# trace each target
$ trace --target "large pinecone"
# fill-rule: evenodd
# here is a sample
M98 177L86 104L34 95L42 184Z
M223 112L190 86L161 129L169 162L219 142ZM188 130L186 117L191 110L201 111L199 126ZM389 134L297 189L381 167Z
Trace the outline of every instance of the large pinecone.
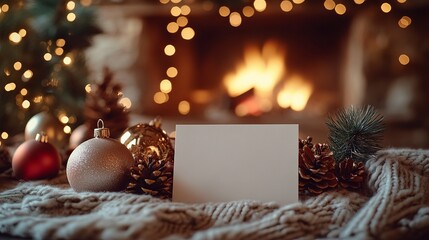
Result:
M364 162L357 162L350 158L347 158L337 164L336 169L336 173L338 180L340 186L347 189L356 190L362 188L365 178L366 173L365 171L365 167L363 163Z
M102 119L104 121L104 125L110 129L110 136L113 138L119 138L123 132L128 127L129 115L128 110L118 101L122 98L121 85L112 81L113 75L109 69L105 68L103 80L101 83L96 83L91 85L91 91L87 94L86 98L84 114L85 116L85 121L88 131L87 135L90 137L93 136L93 130L97 123L98 119Z
M309 136L306 140L299 140L299 188L300 192L305 192L307 191L313 194L319 194L323 192L336 187L338 183L338 181L335 175L335 163L332 152L327 144L312 144L312 140Z
M155 155L139 154L134 156L135 161L135 165L131 169L131 175L132 179L127 188L127 192L135 193L140 194L148 194L156 197L163 198L172 198L173 172L173 163L171 160L163 159L158 159Z

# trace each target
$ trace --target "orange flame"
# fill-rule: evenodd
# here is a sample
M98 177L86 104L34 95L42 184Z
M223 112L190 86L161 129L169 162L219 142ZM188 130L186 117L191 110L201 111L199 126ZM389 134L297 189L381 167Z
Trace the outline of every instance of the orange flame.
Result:
M272 110L274 104L278 104L281 108L287 108L289 107L295 111L303 111L312 92L312 86L308 83L298 76L294 76L282 82L286 73L285 54L283 49L279 44L274 41L267 41L261 49L254 45L249 46L245 48L244 58L235 71L229 73L224 77L223 82L230 97L237 97L252 89L255 91L253 97L237 105L235 111L238 116L253 115L258 115ZM283 87L276 96L275 90L282 83ZM274 102L277 97L277 103Z

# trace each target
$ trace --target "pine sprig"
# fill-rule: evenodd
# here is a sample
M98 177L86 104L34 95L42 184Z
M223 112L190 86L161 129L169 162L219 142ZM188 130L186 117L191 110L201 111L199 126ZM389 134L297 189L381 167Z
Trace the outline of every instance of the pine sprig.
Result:
M363 108L358 108L351 106L350 108L344 109L333 115L329 116L326 123L329 129L329 137L330 145L334 155L334 159L338 162L346 158L351 158L357 161L364 162L368 160L368 158L381 148L380 142L382 138L384 130L383 117L371 106L367 106Z

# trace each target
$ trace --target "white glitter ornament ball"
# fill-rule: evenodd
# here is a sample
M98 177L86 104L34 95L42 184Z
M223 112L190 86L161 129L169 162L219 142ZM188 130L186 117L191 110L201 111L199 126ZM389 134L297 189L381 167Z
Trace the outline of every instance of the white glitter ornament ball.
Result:
M134 162L131 152L122 144L118 141L109 137L109 129L104 127L102 120L98 120L98 128L94 129L94 138L88 140L79 145L71 154L67 163L66 172L68 180L72 188L77 192L90 191L94 192L111 191L120 191L125 189L130 179L130 168L133 166Z

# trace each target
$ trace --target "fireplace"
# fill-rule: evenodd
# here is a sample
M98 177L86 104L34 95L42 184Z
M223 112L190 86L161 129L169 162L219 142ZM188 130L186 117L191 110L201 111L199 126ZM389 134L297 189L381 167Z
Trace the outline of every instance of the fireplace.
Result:
M102 5L99 12L106 33L96 38L94 46L88 53L90 65L96 74L106 64L116 73L116 78L124 83L124 95L131 99L133 112L141 116L161 116L171 122L170 130L174 130L174 124L183 122L204 123L300 123L300 136L313 135L317 139L326 139L327 132L324 122L328 114L344 106L372 104L385 116L388 127L386 144L393 146L429 146L429 138L427 133L429 118L425 89L429 89L426 71L429 66L429 37L425 28L428 6L410 3L404 7L397 3L396 12L384 13L376 3L366 3L358 7L348 6L346 14L335 13L316 3L295 4L292 11L285 13L276 6L269 4L266 10L249 18L243 16L238 27L233 27L228 18L220 16L216 5L207 6L197 1L191 4L192 10L191 14L172 16L173 6L183 7L188 2L161 4L135 3L131 2L119 6ZM409 138L398 137L408 133ZM182 29L190 30L183 34Z
M173 87L168 100L159 104L154 103L152 96L160 90L158 88L143 101L145 112L151 114L180 114L177 109L181 101L188 101L191 109L188 114L195 116L207 116L208 111L229 112L237 117L260 116L266 114L282 114L286 112L304 112L311 115L320 115L342 106L341 72L344 55L344 47L350 23L350 19L346 15L341 18L323 11L298 12L286 15L273 10L248 19L238 28L230 26L226 20L211 12L188 17L197 35L190 41L183 40L179 34L174 35L164 30L165 26L172 20L170 16L152 16L143 18L147 28L146 36L153 39L145 44L147 58L157 65L150 64L151 77L147 80L152 81L156 88L163 79L169 79ZM174 56L162 55L164 47L170 44L177 47ZM176 68L179 73L173 78L169 78L165 72L170 66Z

